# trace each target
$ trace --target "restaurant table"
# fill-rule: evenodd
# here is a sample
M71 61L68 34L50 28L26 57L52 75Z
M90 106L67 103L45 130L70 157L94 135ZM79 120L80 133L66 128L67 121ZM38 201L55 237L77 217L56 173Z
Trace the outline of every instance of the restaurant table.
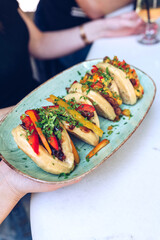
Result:
M122 147L94 171L89 174L77 184L60 189L54 192L33 194L31 200L31 227L33 240L104 240L115 239L126 240L130 239L137 240L160 240L160 43L148 46L139 44L136 36L120 38L112 39L102 39L95 42L90 51L87 59L103 58L105 56L113 57L114 55L118 56L121 60L125 59L127 63L137 67L147 73L155 81L157 88L156 98L148 114L142 123L136 131Z

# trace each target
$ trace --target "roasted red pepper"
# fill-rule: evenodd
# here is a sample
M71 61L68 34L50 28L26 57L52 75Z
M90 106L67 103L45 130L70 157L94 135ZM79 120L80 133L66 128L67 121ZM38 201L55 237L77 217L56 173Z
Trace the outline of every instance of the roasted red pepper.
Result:
M79 82L75 80L71 85L72 86L74 84Z
M98 70L98 69L95 65L91 66L94 68L90 71L93 73L97 72Z
M55 106L45 106L42 108L47 109L58 109L60 107L57 105L53 105Z
M38 155L39 153L39 138L37 133L33 132L32 134L28 136L28 141L31 146L36 154Z
M96 89L102 89L104 87L102 83L101 82L97 82L97 83L94 84L94 82L91 86L91 88Z
M23 114L20 118L25 126L28 131L29 129L30 134L27 137L29 143L36 154L39 154L39 138L35 127L29 116L24 115Z
M53 148L58 151L59 149L59 147L57 139L55 135L53 133L52 136L51 135L48 139L48 141Z
M86 104L82 104L75 110L81 111L94 112L95 110L95 109L92 105Z
M28 116L29 114L29 116L35 127L37 132L38 132L38 134L43 144L49 153L51 156L52 154L52 152L48 143L40 127L39 126L38 128L36 123L38 122L39 117L36 111L34 110L28 110L25 112Z
M23 122L25 126L29 131L29 127L33 125L33 124L29 116L26 116L24 113L20 118L22 122L22 124Z

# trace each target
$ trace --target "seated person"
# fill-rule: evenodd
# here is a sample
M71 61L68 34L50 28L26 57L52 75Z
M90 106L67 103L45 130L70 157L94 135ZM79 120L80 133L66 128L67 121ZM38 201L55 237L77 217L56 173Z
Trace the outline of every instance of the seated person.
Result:
M52 0L40 0L35 15L35 22L39 29L45 32L50 31L56 31L63 30L79 26L97 19L102 19L105 15L110 13L128 4L133 2L133 0L120 0L122 1L110 0L58 0L60 1ZM43 82L62 71L76 64L85 60L91 46L92 45L88 43L92 43L97 38L106 37L102 35L95 37L92 42L88 41L86 41L86 46L65 56L44 61L36 60L39 81ZM95 32L98 32L98 28L103 29L106 23L106 29L110 30L110 36L108 37L113 37L132 34L136 32L130 32L131 29L125 32L121 28L117 29L117 24L119 22L119 18L108 19L108 23L101 20L97 26L95 27L93 35L95 35ZM136 21L139 17L132 19L132 14L126 16L126 27L128 21ZM123 21L122 25L124 28L125 24ZM118 34L115 34L116 29ZM66 41L64 38L64 45ZM112 30L115 28L114 32Z

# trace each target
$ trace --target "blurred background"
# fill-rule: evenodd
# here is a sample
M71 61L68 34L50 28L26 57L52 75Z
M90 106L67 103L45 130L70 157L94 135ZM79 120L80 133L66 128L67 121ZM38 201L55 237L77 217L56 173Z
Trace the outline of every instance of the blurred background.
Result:
M22 0L18 0L19 3L21 8L24 12L34 12L36 9L37 5L39 1L40 0L30 0L26 1Z

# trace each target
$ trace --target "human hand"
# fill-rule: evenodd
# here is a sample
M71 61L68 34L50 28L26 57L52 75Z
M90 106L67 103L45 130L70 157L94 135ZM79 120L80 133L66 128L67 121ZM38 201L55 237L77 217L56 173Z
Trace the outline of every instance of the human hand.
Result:
M1 161L0 164L0 173L3 174L4 177L7 184L14 192L17 196L17 198L21 198L23 196L28 193L40 192L44 192L53 191L63 187L65 187L78 182L82 179L80 178L77 180L72 180L66 183L57 183L53 184L43 183L27 178L18 173L14 171L9 167L7 165L5 162Z
M2 160L0 163L0 216L0 225L21 198L26 194L30 192L30 193L37 192L41 192L54 191L60 188L68 186L74 183L76 183L80 181L80 179L76 180L72 180L67 183L59 183L53 184L41 183L37 181L35 181L25 177L14 171L9 167Z
M12 110L14 106L10 106L12 107L8 107L6 108L0 109L0 122L1 120L2 119Z
M145 28L145 22L134 12L130 12L118 16L101 19L89 22L89 23L84 24L84 31L86 35L89 42L91 42L91 43L100 38L121 37L126 36L139 34L143 32Z
M105 19L105 24L106 30L105 37L121 37L131 35L136 35L141 33L144 32L145 26L146 25L144 21L138 16L136 12L133 11L133 12L126 13L121 15Z

